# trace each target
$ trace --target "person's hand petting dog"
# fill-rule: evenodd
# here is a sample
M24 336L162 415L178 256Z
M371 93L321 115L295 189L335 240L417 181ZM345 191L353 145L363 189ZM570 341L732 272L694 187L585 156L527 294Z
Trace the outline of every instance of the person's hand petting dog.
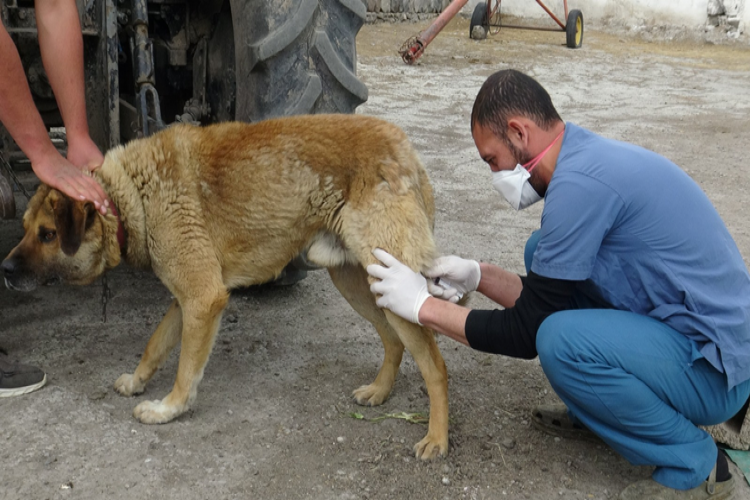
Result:
M371 253L384 265L372 264L368 265L366 269L369 275L379 280L374 282L370 287L371 292L381 295L376 300L376 304L380 307L386 308L408 321L422 325L419 319L419 312L423 304L431 295L428 289L427 279L419 273L414 271L384 250L377 248Z

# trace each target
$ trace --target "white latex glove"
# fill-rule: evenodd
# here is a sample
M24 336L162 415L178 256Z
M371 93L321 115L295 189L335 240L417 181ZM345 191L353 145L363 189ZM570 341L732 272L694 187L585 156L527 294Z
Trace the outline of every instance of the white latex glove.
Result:
M425 271L424 275L428 277L428 290L434 296L455 303L462 298L464 294L475 291L479 285L481 274L479 263L474 260L464 259L453 255L438 257L431 267Z
M366 269L369 275L380 280L375 282L369 287L372 292L381 296L376 299L376 304L380 307L388 309L399 316L409 321L421 325L418 319L419 310L430 295L427 290L427 280L420 274L412 270L385 251L379 248L372 251L375 257L385 265L369 264Z

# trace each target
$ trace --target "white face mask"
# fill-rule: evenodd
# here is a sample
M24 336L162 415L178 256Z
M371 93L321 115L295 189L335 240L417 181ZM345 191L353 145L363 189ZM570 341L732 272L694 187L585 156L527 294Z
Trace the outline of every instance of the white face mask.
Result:
M503 170L492 173L492 182L493 186L510 204L515 210L522 210L541 200L542 198L531 185L528 180L530 178L530 174L521 164L517 164L513 171Z
M511 171L507 170L492 172L492 182L493 186L510 204L515 210L521 210L526 208L541 200L542 198L529 182L530 175L530 171L534 169L555 143L564 134L564 128L553 141L537 156L525 165L517 164L515 168Z

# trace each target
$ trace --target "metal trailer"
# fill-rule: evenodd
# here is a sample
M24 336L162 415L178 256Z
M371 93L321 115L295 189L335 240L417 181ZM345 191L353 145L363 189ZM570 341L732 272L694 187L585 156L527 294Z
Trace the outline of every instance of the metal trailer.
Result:
M491 0L487 2L481 2L477 4L473 13L470 24L470 38L482 38L488 34L493 35L499 32L501 28L510 28L549 31L562 31L566 33L566 45L570 48L580 48L583 41L583 32L584 28L582 12L576 9L569 11L567 0L563 0L565 22L561 21L541 0L534 0L539 5L559 27L548 27L501 24L501 0L496 0L493 5ZM475 34L475 27L480 27L485 33L483 37L480 30Z
M501 27L549 31L564 31L566 35L566 45L571 48L578 48L582 45L583 37L583 17L580 10L568 10L567 0L564 0L564 16L567 22L563 24L541 0L535 0L559 26L559 28L502 24L500 20L500 10L501 0L496 0L494 4L490 1L477 3L470 21L470 37L474 39L484 39L489 34L496 34ZM466 4L469 0L453 0L427 29L417 35L406 40L398 51L405 63L412 64L423 54L426 47L440 32L447 24Z

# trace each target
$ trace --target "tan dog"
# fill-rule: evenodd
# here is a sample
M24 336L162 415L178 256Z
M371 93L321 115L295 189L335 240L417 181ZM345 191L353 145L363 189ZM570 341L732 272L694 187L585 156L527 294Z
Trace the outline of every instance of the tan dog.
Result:
M176 298L153 334L134 373L122 375L115 383L116 390L127 397L140 393L178 341L182 341L177 377L172 391L161 401L144 401L135 407L134 416L143 423L166 423L185 412L194 401L231 289L272 281L296 255L306 251L308 261L327 268L335 285L354 309L373 324L384 345L386 358L374 382L353 392L358 404L380 405L390 394L406 346L421 370L431 400L428 435L415 446L417 456L426 459L448 452L447 372L432 331L406 321L376 306L364 267L377 261L370 252L380 246L416 271L429 267L436 253L433 237L434 200L428 177L405 134L395 126L378 119L357 115L312 115L272 120L254 124L226 123L200 128L182 125L110 150L96 175L120 215L101 216L90 203L77 202L42 184L24 214L25 236L2 264L8 288L27 290L56 278L72 284L88 284L124 259L134 267L153 270ZM126 236L118 244L118 221Z

